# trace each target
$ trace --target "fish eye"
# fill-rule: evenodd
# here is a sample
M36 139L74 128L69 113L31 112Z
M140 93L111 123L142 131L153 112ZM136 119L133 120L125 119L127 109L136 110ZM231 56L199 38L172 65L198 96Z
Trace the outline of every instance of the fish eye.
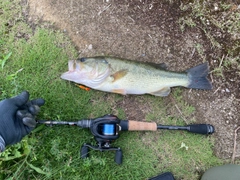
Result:
M85 62L86 60L86 58L78 58L77 60L81 62Z

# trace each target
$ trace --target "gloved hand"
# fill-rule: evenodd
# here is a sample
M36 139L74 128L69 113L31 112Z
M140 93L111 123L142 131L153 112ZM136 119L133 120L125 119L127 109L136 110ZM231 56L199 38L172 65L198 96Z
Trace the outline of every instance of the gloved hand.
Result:
M41 106L43 105L45 101L41 98L29 101L29 94L26 90L20 94L19 95L9 99L7 99L0 101L0 151L2 151L6 148L4 147L8 145L14 144L20 141L23 137L29 133L35 128L36 124L35 117L39 111Z

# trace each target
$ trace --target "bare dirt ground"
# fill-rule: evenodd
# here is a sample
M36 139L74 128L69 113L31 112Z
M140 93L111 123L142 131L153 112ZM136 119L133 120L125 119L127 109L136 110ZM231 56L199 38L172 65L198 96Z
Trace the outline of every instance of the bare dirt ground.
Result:
M170 70L181 71L199 64L203 62L205 58L209 63L211 71L220 64L216 57L225 57L226 55L224 51L215 50L211 45L208 39L199 27L187 28L183 32L180 30L178 20L183 14L180 9L180 1L173 2L169 1L149 1L145 0L133 1L94 0L90 1L79 0L75 1L71 0L67 1L63 0L28 0L23 3L28 3L29 9L25 14L33 28L36 23L40 24L44 21L51 22L55 27L60 29L69 36L79 52L79 57L102 55L110 55L135 60L153 62L158 63L165 62ZM216 132L213 136L216 138L215 147L215 152L218 157L230 160L233 153L234 131L240 124L240 73L233 69L224 70L224 78L211 73L209 77L212 81L213 85L213 91L208 91L192 90L184 89L183 94L183 99L196 108L195 119L200 123L208 123L215 126ZM139 106L139 103L134 96L125 96L122 103L118 104L126 111L128 118L140 119L144 119L147 107ZM240 159L240 137L237 138L236 158ZM216 32L219 36L220 41L230 42L230 39L220 32ZM203 54L198 53L196 49L197 44L203 44ZM167 103L171 101L170 97L167 97L163 100ZM238 2L230 2L236 5Z

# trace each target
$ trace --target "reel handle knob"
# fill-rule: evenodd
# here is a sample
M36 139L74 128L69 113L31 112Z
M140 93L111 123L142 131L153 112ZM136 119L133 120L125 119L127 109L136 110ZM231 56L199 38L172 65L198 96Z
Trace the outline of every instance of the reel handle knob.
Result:
M119 147L117 151L116 149L115 158L116 159L114 159L117 164L122 164L123 154L121 149Z
M84 146L83 144L80 150L80 157L83 159L87 158L89 156L88 151L89 151L88 146L87 147L85 143Z

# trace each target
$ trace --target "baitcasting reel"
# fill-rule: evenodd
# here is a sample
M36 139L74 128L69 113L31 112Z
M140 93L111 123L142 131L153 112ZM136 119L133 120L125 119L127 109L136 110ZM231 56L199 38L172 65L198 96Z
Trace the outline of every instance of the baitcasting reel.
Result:
M90 148L94 150L105 151L116 151L115 156L115 161L117 164L121 164L123 155L122 154L122 150L118 147L111 147L111 143L116 140L119 136L120 126L120 121L116 116L110 115L105 115L105 116L92 120L90 127L91 133L93 134L98 146L94 146L85 143L81 148L80 152L81 158L84 158L88 157L88 149Z

